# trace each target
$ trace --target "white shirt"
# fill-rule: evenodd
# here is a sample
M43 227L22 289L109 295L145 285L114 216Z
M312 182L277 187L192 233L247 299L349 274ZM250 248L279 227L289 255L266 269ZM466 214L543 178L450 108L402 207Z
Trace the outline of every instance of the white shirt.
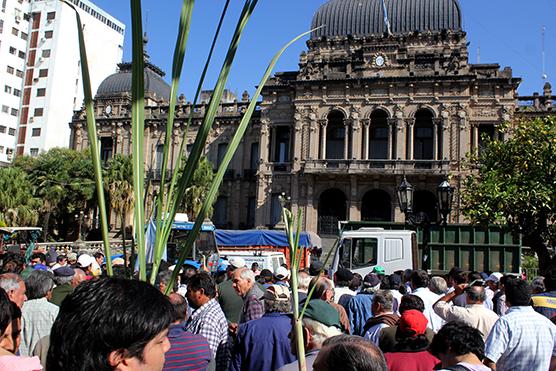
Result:
M334 290L334 302L337 303L342 296L346 294L349 295L354 296L356 295L355 291L352 290L347 287L336 287Z
M413 291L411 295L415 295L419 297L423 300L425 307L423 314L424 314L428 321L427 327L433 330L435 333L438 332L445 322L442 318L435 313L433 309L433 305L438 301L441 296L434 293L427 288L418 288Z
M460 321L479 330L483 336L483 340L486 340L492 328L499 318L497 314L491 310L485 308L483 304L470 304L463 307L452 305L444 301L439 301L434 307L434 312L448 322Z

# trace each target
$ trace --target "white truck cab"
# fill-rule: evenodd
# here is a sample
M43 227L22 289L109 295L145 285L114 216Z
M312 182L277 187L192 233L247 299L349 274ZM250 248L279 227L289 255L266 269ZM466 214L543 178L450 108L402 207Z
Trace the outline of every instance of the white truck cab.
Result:
M240 257L244 259L248 268L251 268L252 263L257 262L260 270L264 269L268 269L274 273L282 264L286 263L286 259L283 253L279 252L250 251L249 251L225 251L220 253L220 257L229 259L232 257Z
M332 262L332 271L335 272L340 266L348 269L355 273L359 273L363 277L367 274L372 271L373 267L377 265L383 266L387 275L399 270L404 270L409 268L414 269L418 266L418 248L416 234L414 231L406 230L385 230L382 228L368 228L364 227L357 230L341 232L339 246Z

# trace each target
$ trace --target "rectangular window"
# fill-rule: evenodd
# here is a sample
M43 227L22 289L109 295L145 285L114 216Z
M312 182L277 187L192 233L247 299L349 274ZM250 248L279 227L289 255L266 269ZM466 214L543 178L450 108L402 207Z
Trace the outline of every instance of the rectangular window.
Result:
M14 96L20 97L21 95L21 90L17 89L14 88L13 91Z
M11 113L12 116L17 116L19 112L18 109L12 108L10 113Z
M12 74L14 74L14 68L10 66L7 66L7 73Z
M15 49L17 48L11 47L9 49L9 53L13 55L15 55L17 50Z
M44 36L47 39L51 39L53 36L53 31L49 30L51 31L45 31Z
M5 93L11 94L12 92L12 88L10 86L6 85L5 86L5 90L4 88Z
M44 49L43 51L42 49L42 54L41 54L43 58L47 58L50 57L51 51L50 49Z
M228 143L219 143L217 149L217 158L216 167L218 168L222 162L224 158L226 152L228 148Z
M23 32L20 33L20 38L24 40L27 40L28 38L28 34Z
M39 77L47 77L48 75L48 69L43 69L39 70Z
M14 27L13 29L12 27L12 35L17 36L18 36L19 31L18 30L18 29Z
M19 58L24 59L25 59L26 54L24 53L26 52L20 51L18 53Z
M34 116L43 116L43 108L35 108L34 112Z
M21 70L16 70L16 76L22 78L23 76L23 71Z
M0 133L6 133L6 131L7 127L2 125L0 125Z
M40 88L38 89L37 90L36 96L38 97L42 97L45 96L46 89L44 88Z
M55 19L55 14L57 13L53 12L49 12L48 14L47 12L47 20L50 21Z
M33 158L34 157L38 156L38 152L39 152L38 148L31 148L30 150L30 154Z
M4 146L0 146L0 154L3 154L4 152Z
M32 137L39 137L41 134L41 129L39 128L33 128L32 131Z
M4 32L3 31L3 29L4 21L0 19L0 33Z
M9 130L8 134L11 136L15 136L16 130L13 128L9 128Z
M5 105L2 105L2 112L4 113L8 113L9 111L9 107Z

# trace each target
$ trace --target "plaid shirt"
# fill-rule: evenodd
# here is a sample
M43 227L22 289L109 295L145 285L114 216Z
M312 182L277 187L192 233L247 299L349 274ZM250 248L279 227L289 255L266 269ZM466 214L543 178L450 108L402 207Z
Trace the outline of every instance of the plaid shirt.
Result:
M31 356L35 346L42 337L49 335L53 324L58 314L59 310L59 307L47 301L46 297L25 301L22 308L22 326L20 351L20 355L25 356Z
M230 356L228 333L228 323L216 299L212 299L194 311L186 323L185 329L189 332L201 335L205 337L216 361L216 370L227 370Z
M244 299L244 303L240 319L240 323L244 323L253 320L261 318L264 314L264 301L262 298L264 294L260 289L256 283L253 286L245 296Z
M556 328L547 318L536 312L529 306L517 306L509 308L508 312L497 321L489 334L485 347L485 356L496 364L496 369L501 371L508 370L548 370L552 356L556 354Z

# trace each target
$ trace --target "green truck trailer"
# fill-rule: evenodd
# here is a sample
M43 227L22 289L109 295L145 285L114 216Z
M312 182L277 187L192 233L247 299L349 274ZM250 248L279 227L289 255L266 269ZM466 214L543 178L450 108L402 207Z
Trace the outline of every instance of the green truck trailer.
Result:
M520 273L522 248L521 236L515 235L505 228L493 225L487 227L464 224L432 225L426 231L421 228L412 229L404 223L344 221L340 223L340 245L333 261L333 269L339 266L346 266L362 274L372 270L372 265L382 265L389 271L409 268L427 269L432 274L443 274L456 266L468 271ZM424 238L427 232L429 238Z

